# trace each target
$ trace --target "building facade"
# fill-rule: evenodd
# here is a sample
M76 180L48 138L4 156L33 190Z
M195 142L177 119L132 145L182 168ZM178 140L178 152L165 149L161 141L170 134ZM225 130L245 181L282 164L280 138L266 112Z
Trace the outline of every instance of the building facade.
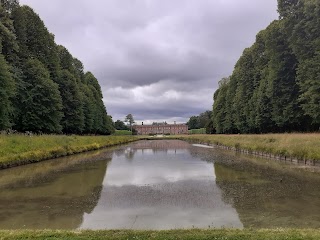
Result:
M170 134L171 135L188 134L188 126L185 124L167 124L149 125L145 125L141 124L143 125L134 125L133 127L137 132L138 135L155 135L159 134L168 135Z

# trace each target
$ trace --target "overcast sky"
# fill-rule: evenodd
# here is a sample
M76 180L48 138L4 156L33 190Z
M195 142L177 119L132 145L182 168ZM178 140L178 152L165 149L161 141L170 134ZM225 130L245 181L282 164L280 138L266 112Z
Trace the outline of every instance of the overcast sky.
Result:
M128 113L132 113L137 122L168 121L186 122L190 116L212 109L213 99L213 94L217 87L219 79L230 75L236 62L241 55L244 48L251 46L255 39L255 35L277 17L277 0L89 0L20 0L21 4L29 5L38 13L51 33L55 35L57 43L65 46L72 54L83 62L86 71L92 71L98 79L103 90L104 100L108 113L113 116L114 121L118 119L123 120Z

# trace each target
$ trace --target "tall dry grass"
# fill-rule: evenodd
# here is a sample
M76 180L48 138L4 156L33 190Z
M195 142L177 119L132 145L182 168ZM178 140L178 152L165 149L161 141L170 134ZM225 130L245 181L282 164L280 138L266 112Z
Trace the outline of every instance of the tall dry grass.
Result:
M246 150L263 152L302 159L315 160L320 160L320 134L318 133L303 134L297 133L292 134L273 134L251 135L193 135L179 136L180 139L197 141L228 146Z

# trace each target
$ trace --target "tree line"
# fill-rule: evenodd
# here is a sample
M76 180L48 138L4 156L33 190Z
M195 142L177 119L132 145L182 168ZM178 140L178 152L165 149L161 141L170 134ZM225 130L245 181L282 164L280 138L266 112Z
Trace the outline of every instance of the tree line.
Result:
M206 133L208 134L212 134L215 133L215 130L213 126L212 115L212 111L207 110L207 111L204 112L197 116L191 116L188 121L187 124L189 130L202 129L202 128L206 129Z
M258 133L304 131L318 131L320 126L320 30L319 26L320 16L320 2L316 0L278 0L279 20L275 20L264 30L258 33L255 43L249 48L245 49L237 63L231 76L220 81L218 90L214 93L213 118L213 123L217 133Z
M27 131L49 133L88 134L109 134L113 132L113 126L111 117L107 115L102 99L103 98L101 88L95 76L90 72L84 72L84 67L80 60L72 56L66 48L55 43L54 36L47 29L40 17L28 6L20 6L18 0L0 0L0 130L13 129L22 132Z

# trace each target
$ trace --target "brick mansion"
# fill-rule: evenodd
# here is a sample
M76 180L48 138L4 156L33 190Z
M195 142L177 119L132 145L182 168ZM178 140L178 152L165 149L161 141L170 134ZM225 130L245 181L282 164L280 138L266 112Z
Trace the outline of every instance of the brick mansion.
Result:
M175 124L177 123L172 124L168 124L164 123L162 124L144 125L142 122L142 125L134 125L133 127L137 132L138 135L148 135L153 134L151 135L161 134L165 135L168 134L173 135L184 134L188 134L188 126L185 124Z

